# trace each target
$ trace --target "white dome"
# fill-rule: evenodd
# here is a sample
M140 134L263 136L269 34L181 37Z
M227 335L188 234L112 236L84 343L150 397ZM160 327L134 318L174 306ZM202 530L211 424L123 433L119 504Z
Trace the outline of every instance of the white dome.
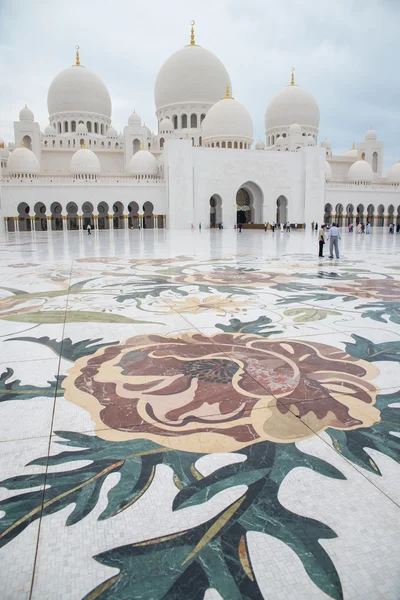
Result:
M391 182L400 183L400 161L399 161L390 168L387 174L387 180Z
M128 125L131 126L136 126L141 127L141 118L135 111L129 116L128 121Z
M358 156L357 147L356 149L354 142L352 148L345 153L344 156L351 157L357 158L356 157Z
M76 174L100 174L100 162L98 158L94 152L89 149L83 148L74 153L71 159L70 167L71 173Z
M112 108L110 95L106 87L99 77L84 67L79 65L74 65L64 70L56 76L49 87L47 101L48 109L50 116L60 113L71 112L97 114L111 118L111 112Z
M365 140L370 140L374 141L377 140L377 134L375 130L371 129L369 130L368 130L365 136Z
M265 149L265 145L263 141L259 139L256 143L255 146L255 150L263 150Z
M118 135L116 130L111 126L107 129L106 136L109 138L116 138Z
M319 107L314 97L308 92L297 85L289 85L276 94L267 107L265 115L265 126L266 130L276 127L280 127L289 126L295 123L305 127L319 127L320 115Z
M289 134L292 135L296 135L300 134L301 136L301 127L296 123L292 123L289 128Z
M331 144L330 140L327 137L321 142L320 146L326 148L331 148Z
M307 138L308 145L311 146L315 145L315 140L312 135L308 135Z
M236 100L228 96L218 101L211 107L201 125L203 137L203 142L212 139L232 140L237 139L244 139L252 144L253 138L253 124L250 115L245 107Z
M157 76L155 84L155 102L157 111L164 107L185 103L213 104L225 95L225 88L227 84L231 87L229 75L223 64L214 54L198 45L188 45L172 54L163 64Z
M44 133L46 135L56 135L56 130L54 126L50 125L49 125L45 128Z
M22 121L33 121L34 119L34 115L32 111L25 105L25 107L21 109L20 113L19 114L19 120Z
M373 173L371 165L366 161L361 159L352 164L350 168L348 173L348 177L349 181L371 182L373 178Z
M79 123L76 128L76 133L81 134L86 134L88 133L87 126L83 123Z
M326 181L328 181L331 179L332 173L330 164L325 159L325 171Z
M149 127L147 127L144 123L143 127L146 134L146 136L149 140L152 136L152 133Z
M136 176L145 175L149 175L153 176L157 175L157 161L155 157L149 151L145 150L140 150L133 155L130 161L129 166L129 171L132 175Z
M167 116L160 121L159 128L160 132L163 131L173 131L174 127L172 122Z
M8 163L7 168L10 173L23 174L38 174L40 171L40 166L38 160L33 152L27 148L21 147L14 150L10 155L8 159Z

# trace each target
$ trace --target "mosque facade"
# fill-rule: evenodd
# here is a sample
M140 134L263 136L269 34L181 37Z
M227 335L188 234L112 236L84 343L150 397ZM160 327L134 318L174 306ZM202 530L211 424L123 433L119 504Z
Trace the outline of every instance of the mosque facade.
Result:
M328 138L318 143L320 112L315 98L295 82L293 72L290 83L269 102L265 115L265 140L254 143L252 118L246 108L234 98L229 74L220 60L212 53L196 43L192 26L190 43L170 56L161 67L155 82L155 101L158 133L152 132L134 110L120 134L112 126L112 101L106 86L98 76L83 66L77 48L75 63L58 74L50 85L47 100L50 124L42 131L28 106L23 107L14 123L14 141L8 144L0 139L0 215L5 231L61 230L86 228L88 224L97 229L124 228L164 228L215 227L222 223L224 227L232 228L238 223L290 222L299 226L312 221L338 222L342 226L369 221L373 227L400 223L400 161L383 174L384 146L373 129L367 131L365 138L342 156L334 155Z

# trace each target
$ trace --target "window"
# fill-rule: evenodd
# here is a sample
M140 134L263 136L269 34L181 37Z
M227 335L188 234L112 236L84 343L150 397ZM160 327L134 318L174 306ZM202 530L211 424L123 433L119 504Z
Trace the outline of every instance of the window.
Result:
M63 143L61 139L60 142L60 147L62 147Z
M206 115L204 114L202 114L200 118L200 123L202 123Z
M284 138L286 138L286 133L283 133L282 136Z
M58 133L60 134L62 131L61 126L61 122L58 122Z
M238 148L238 144L235 140L234 144L234 148L237 149Z
M181 117L181 128L187 128L187 115L185 114L184 113Z
M148 143L148 148L150 151L151 145L151 143Z
M276 144L275 143L275 139L273 134L272 136L272 145Z
M70 140L68 140L68 147L70 147Z
M192 146L194 146L194 138L191 138L192 142Z
M241 149L243 149L243 144L244 143L240 142L239 147Z
M232 148L232 142L229 141L227 146L228 148Z
M191 128L197 128L197 116L196 114L192 114L190 118L190 124Z
M372 164L372 168L374 173L377 173L378 169L378 154L379 153L375 152L373 154Z
M87 124L87 129L90 134L92 131L92 123L88 121Z
M96 121L94 124L94 133L96 133L97 135L98 131L98 124Z
M101 124L101 130L100 128L101 134L102 135L104 135L104 124Z
M363 152L362 155L362 160L365 160L365 152Z
M211 147L214 148L214 143L213 144L212 142Z
M47 147L47 141L45 141L44 144L45 147Z
M55 140L52 141L52 146L55 147Z
M219 142L216 142L216 147L219 148L220 146Z
M165 142L164 138L160 138L160 148L161 150L164 146L164 140Z
M178 119L177 115L175 115L172 117L174 129L177 129L178 127Z
M66 121L64 121L64 132L68 132L68 122Z
M202 138L200 135L199 140L199 146L202 146Z
M226 148L226 144L224 140L221 145L222 148Z
M81 139L80 142L80 146L83 146L85 142L84 143L84 139Z
M76 123L77 122L73 121L71 123L71 131L74 132L76 131Z

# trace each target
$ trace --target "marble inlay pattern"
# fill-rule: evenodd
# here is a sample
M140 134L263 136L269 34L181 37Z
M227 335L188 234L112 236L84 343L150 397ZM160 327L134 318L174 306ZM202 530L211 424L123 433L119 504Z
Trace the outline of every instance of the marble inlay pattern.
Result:
M308 599L397 599L400 595L400 269L400 238L379 230L368 236L344 233L340 262L317 258L317 235L311 232L213 231L123 231L98 232L89 237L80 232L11 234L0 243L0 577L3 599L199 600Z

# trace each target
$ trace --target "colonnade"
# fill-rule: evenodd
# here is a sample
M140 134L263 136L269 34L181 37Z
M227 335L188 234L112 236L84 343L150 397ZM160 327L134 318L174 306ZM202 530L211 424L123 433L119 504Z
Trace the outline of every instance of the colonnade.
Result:
M87 228L87 224L84 225L84 219L89 221L93 230L134 229L143 229L147 228L156 229L162 229L166 228L166 215L152 214L153 222L151 227L144 225L145 213L139 213L135 215L129 214L124 214L117 217L113 215L106 215L103 217L97 214L87 215L78 215L74 216L66 215L51 216L47 215L22 217L18 216L8 217L4 217L5 232L62 231L75 230L82 230ZM108 226L99 226L99 217L107 222ZM62 227L55 227L56 219L61 219ZM118 227L114 225L114 218L118 218ZM77 226L71 227L71 221L76 222ZM135 228L133 218L139 221ZM133 220L129 226L129 218ZM45 222L46 228L42 227ZM29 221L29 226L26 225Z

